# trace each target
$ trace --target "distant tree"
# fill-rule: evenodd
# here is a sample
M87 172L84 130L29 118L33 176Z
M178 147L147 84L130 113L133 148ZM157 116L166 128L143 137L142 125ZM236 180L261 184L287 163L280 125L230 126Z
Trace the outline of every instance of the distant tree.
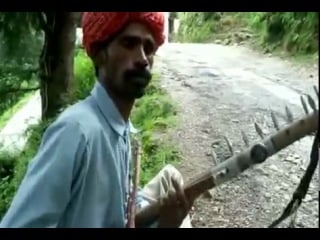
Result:
M0 32L2 49L5 49L0 53L3 59L7 59L5 69L9 69L3 75L14 74L18 71L30 74L38 73L38 87L40 89L42 104L42 120L55 116L68 100L67 95L73 79L73 64L75 45L75 38L77 22L79 18L79 12L0 12ZM21 84L0 80L0 90L1 96L7 95L13 92L17 92L27 90L21 88Z

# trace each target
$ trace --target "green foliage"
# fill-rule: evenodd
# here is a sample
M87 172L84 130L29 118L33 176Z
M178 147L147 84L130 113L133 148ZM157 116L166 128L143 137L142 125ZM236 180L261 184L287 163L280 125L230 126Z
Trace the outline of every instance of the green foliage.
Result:
M186 12L182 13L179 13L180 25L178 33L176 37L177 40L183 42L205 42L209 40L214 30L214 26L211 21L207 21L207 15L205 15L200 12Z
M301 54L308 54L313 53L318 51L318 13L314 12L274 12L270 13L260 13L260 21L264 26L262 34L263 38L262 41L264 45L270 45L274 48L279 47L289 52Z
M0 179L2 179L8 177L8 181L13 176L15 163L14 160L15 160L15 156L11 155L12 154L2 152L1 154L0 152Z
M76 50L74 68L74 72L75 76L73 89L72 92L72 96L73 100L83 99L90 94L90 92L94 85L96 80L93 63L92 62L88 57L85 52L85 51L80 48Z
M284 50L289 53L296 54L308 54L317 53L319 44L318 37L319 22L317 12L202 12L179 13L180 23L179 33L177 37L177 41L198 42L206 42L220 36L230 37L233 32L239 32L241 27L249 29L255 33L258 37L258 44L263 47L271 51L277 49Z
M1 46L6 46L0 48L0 59L9 59L9 62L13 60L20 63L30 62L30 61L34 63L39 55L42 48L43 37L40 22L40 17L41 12L0 12L0 42Z
M136 102L131 119L135 127L141 131L139 135L142 143L142 151L143 149L141 168L141 177L140 181L141 185L146 184L166 163L173 163L179 160L180 155L168 141L163 139L163 134L169 127L173 127L176 122L176 107L163 89L159 88L159 81L157 76L155 76L152 83L148 88L146 95L138 101Z
M22 91L17 91L17 89L23 89L37 86L38 62L42 47L43 38L40 27L39 18L39 12L0 12L0 57L1 61L0 66L0 115L7 111L26 95L26 92Z

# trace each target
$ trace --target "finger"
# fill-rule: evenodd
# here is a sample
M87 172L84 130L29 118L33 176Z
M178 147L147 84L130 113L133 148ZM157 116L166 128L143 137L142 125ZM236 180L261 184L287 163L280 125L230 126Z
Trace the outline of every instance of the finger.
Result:
M167 200L167 204L171 206L176 205L177 205L178 199L176 193L172 190L171 189L168 193Z
M165 195L166 196L161 197L159 201L161 207L162 206L171 206L176 205L177 200L178 201L175 193L171 190L172 191L168 191Z
M180 205L183 209L183 210L188 211L190 207L189 205L190 205L188 200L184 192L184 190L182 186L181 186L177 180L178 179L173 178L172 181L172 183L175 189L176 193L177 200L179 201Z
M159 205L160 207L164 205L165 203L165 197L160 197L159 200Z

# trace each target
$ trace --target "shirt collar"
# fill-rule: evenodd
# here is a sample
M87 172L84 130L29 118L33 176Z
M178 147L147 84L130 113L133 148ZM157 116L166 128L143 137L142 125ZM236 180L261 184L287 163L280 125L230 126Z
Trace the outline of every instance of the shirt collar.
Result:
M96 81L95 85L91 92L91 94L96 101L98 106L104 117L108 122L110 125L119 135L124 136L130 131L132 133L138 133L139 131L135 128L134 127L130 120L126 123L122 117L116 106L105 89L104 88L99 81Z

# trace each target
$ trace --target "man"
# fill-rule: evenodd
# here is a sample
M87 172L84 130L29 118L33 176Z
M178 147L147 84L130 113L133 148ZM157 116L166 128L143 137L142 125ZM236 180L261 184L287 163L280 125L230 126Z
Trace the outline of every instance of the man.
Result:
M164 18L162 14L157 12L85 12L83 16L83 44L94 64L98 80L89 97L64 111L52 125L46 130L37 154L30 163L25 176L8 211L1 222L0 227L103 227L126 227L127 218L127 205L131 179L129 175L131 157L129 136L130 124L129 117L136 98L142 97L151 78L151 70L155 53L164 40L163 32L164 24ZM156 226L161 227L179 227L187 215L194 199L187 199L182 188L183 181L180 173L171 166L167 166L140 192L140 197L144 195L144 199L136 199L140 207L149 203L145 199L155 202L160 195L166 195L161 202L160 213ZM145 227L137 222L136 227Z

